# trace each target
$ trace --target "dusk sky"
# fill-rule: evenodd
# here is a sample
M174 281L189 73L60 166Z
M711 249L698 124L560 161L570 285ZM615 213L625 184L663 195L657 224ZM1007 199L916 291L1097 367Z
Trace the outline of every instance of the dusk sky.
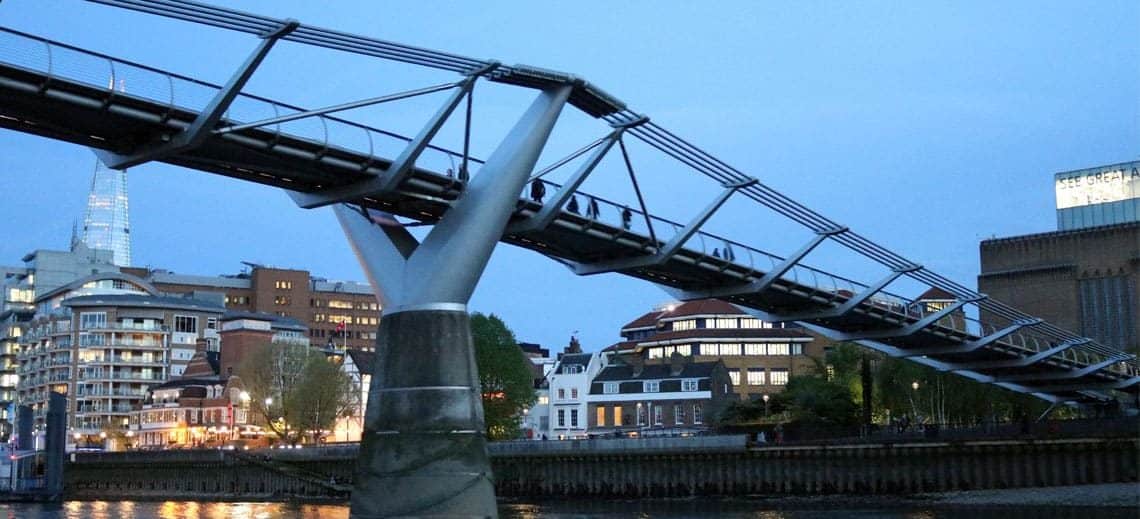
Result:
M742 171L874 240L966 286L976 286L980 239L1055 230L1053 173L1140 159L1140 2L888 2L772 4L756 2L411 2L252 0L234 4L251 12L458 54L571 72L615 95L634 109ZM129 182L134 264L202 275L237 273L245 261L308 271L333 280L365 280L330 209L299 210L281 190L155 163L130 169ZM560 349L575 330L591 352L616 342L620 326L670 297L652 284L612 274L579 278L557 263L532 252L500 245L471 303L471 310L499 314L521 339ZM253 36L78 1L8 0L0 3L0 25L209 81L222 83L258 42ZM0 130L0 265L18 265L24 253L66 247L74 220L81 222L95 157L83 147ZM357 56L281 42L245 91L308 107L320 107L458 79ZM634 142L630 148L651 212L684 222L719 192L713 183ZM708 224L711 231L777 254L787 255L809 236L753 202L735 198ZM485 157L534 96L534 91L482 84L476 92L474 155ZM344 114L345 118L407 134L415 132L443 98L436 97ZM605 134L606 126L568 109L540 166ZM635 204L619 155L608 159L582 189ZM836 248L822 250L810 262L870 284L881 274ZM458 133L452 125L436 144L455 146Z

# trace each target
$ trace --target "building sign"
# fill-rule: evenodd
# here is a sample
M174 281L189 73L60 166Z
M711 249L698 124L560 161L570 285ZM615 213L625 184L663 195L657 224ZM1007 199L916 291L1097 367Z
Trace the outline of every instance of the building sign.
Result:
M1140 161L1060 173L1055 175L1056 207L1060 209L1120 201L1140 197Z

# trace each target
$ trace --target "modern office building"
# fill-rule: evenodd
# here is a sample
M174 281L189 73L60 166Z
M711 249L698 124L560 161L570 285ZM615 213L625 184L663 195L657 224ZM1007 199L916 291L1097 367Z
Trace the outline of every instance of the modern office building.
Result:
M18 402L33 408L38 422L45 415L49 392L65 394L68 399L68 421L73 433L89 435L125 427L131 410L143 401L149 389L181 374L197 351L218 350L218 322L225 310L219 297L205 299L165 296L144 280L123 273L96 273L37 296L35 314L20 339L18 358Z
M985 240L980 245L979 291L1034 316L1098 341L1103 345L1135 352L1140 348L1140 303L1136 300L1140 286L1140 162L1129 162L1055 174L1057 231Z
M729 303L714 299L706 299L665 305L643 315L623 326L620 333L625 340L606 348L624 358L623 364L668 364L674 353L698 363L722 361L734 387L731 392L744 398L757 399L766 394L781 392L791 375L808 373L816 367L813 358L824 358L824 342L798 328L778 323L769 323L751 316Z
M129 204L127 190L127 170L113 170L107 168L97 159L92 178L83 227L82 240L89 249L108 250L112 252L111 263L120 266L129 266L131 262L131 246L129 216Z

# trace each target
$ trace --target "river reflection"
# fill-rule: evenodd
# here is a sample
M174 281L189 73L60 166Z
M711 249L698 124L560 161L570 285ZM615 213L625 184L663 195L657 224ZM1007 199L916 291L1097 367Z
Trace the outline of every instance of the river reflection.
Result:
M939 507L935 504L907 503L895 505L888 502L871 505L824 500L805 500L790 502L784 500L714 499L677 499L679 500L609 501L603 500L557 501L534 503L502 503L499 510L501 519L543 519L630 518L647 519L680 518L777 519L864 519L881 518L904 519L1136 519L1137 508L1063 507ZM281 503L233 503L176 501L159 502L105 501L70 501L60 504L0 503L0 519L319 519L348 519L350 509L344 504L316 505Z

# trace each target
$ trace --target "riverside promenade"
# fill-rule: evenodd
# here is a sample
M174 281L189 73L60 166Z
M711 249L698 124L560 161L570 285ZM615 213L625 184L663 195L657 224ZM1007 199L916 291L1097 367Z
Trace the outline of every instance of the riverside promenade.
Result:
M779 445L750 443L745 435L675 438L609 439L566 441L501 442L489 444L497 496L511 498L625 498L772 495L789 496L839 496L910 495L983 490L1125 483L1135 485L1140 475L1140 437L1130 436L1061 438L927 439ZM68 499L171 499L344 500L350 495L357 446L348 444L317 448L252 451L198 450L77 454L65 469L65 493Z

